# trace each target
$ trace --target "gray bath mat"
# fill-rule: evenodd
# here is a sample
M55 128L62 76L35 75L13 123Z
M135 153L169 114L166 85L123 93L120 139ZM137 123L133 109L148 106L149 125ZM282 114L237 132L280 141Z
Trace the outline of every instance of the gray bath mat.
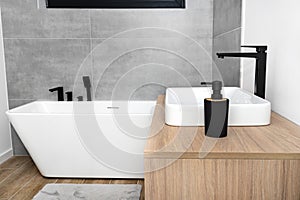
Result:
M140 196L141 189L141 185L135 184L47 184L32 200L139 200Z

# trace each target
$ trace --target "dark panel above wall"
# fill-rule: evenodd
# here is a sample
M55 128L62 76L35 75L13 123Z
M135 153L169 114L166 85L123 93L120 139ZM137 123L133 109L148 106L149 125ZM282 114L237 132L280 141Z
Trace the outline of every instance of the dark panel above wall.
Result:
M46 0L47 8L185 8L185 0Z

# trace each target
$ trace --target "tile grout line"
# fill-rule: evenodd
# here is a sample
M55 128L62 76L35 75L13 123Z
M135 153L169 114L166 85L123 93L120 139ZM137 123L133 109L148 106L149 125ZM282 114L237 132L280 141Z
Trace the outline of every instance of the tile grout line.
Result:
M89 10L89 24L90 32L89 30L90 34L90 50L89 54L91 61L91 71L92 87L92 91L94 88L94 74L93 67L94 69L93 53L93 43L92 38L93 40L92 35L92 25L91 14L91 10ZM94 95L93 93L92 95Z
M9 175L1 181L0 180L0 185L2 183L7 179L13 174L18 171L26 164L32 161L29 161L31 160L27 161L17 168L10 173L10 175Z
M90 28L89 33L89 39L92 40L92 28L91 15L91 10L89 10L89 30ZM92 50L92 47L91 48Z
M25 38L2 38L5 40L88 40L91 38L27 38L23 37ZM105 38L99 38L100 39L107 39ZM95 38L95 39L99 39L97 38Z
M31 178L17 191L7 200L11 200L15 195L29 184L31 180L32 180L37 176L39 175L39 172Z
M161 38L167 38L165 37L140 37L135 38L131 37L93 37L89 38L85 37L81 38L49 38L45 37L43 38L19 37L12 38L6 37L4 37L3 40L88 40L92 39L101 40L113 39L117 40L122 39L144 39ZM220 35L225 34L227 33L235 30L240 28L242 27L237 27L239 28L236 28L227 32L219 34L213 37L217 37ZM200 37L197 39L214 39L210 36L208 37ZM172 38L178 38L176 37L169 37Z
M26 101L35 100L37 99L10 99L8 100L17 101L21 101L24 100L22 101L28 100Z

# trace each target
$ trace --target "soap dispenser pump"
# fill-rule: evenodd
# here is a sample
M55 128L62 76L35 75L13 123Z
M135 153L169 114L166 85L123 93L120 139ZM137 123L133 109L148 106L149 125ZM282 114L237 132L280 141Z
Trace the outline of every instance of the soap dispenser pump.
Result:
M222 82L220 81L216 81L212 82L212 88L213 94L212 92L211 98L208 98L204 99L204 105L205 131L205 135L209 137L218 138L222 138L227 136L228 122L228 121L229 99L223 98L222 93L221 95L222 86Z

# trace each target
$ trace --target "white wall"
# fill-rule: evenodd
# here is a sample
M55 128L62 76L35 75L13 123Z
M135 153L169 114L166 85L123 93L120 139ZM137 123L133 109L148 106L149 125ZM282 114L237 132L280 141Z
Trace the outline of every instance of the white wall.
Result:
M267 99L271 101L273 110L278 113L300 125L300 0L243 0L243 7L242 44L264 44L268 45L267 87ZM250 87L254 84L249 80L253 80L253 61L243 61L243 79L242 84L244 88L253 89Z
M2 30L1 13L1 9L0 12L0 163L4 162L6 160L10 157L12 156L12 149L10 132L10 128L8 120L5 114L5 113L8 109L7 85L6 82L5 61L4 58L3 37Z

